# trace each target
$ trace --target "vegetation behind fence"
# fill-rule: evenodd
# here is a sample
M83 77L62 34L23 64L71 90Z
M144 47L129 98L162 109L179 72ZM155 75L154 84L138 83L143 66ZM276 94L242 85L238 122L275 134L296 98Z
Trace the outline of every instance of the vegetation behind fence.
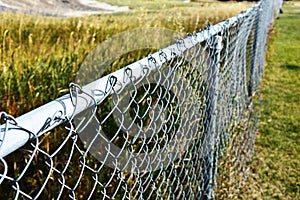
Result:
M257 123L254 100L257 95L264 69L264 61L268 32L279 6L277 2L265 0L258 3L247 10L214 26L210 24L203 30L179 39L176 43L132 64L111 73L104 70L107 75L86 85L79 85L85 77L104 75L97 71L104 55L111 55L108 48L96 47L82 73L77 75L77 82L70 84L69 94L55 100L17 118L2 112L1 117L2 123L0 135L0 198L26 198L117 199L173 199L177 198L198 199L229 198L236 194L246 177L246 173L252 156ZM115 41L123 42L119 37L112 37L111 44ZM148 38L154 42L156 38ZM147 38L141 38L146 42Z

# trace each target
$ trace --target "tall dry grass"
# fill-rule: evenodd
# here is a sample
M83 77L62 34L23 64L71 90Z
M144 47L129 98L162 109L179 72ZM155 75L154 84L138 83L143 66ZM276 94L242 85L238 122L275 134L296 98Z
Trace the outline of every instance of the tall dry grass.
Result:
M160 7L160 2L156 2L151 6L145 7L144 10L138 10L110 15L103 15L77 18L61 19L37 16L31 16L10 14L4 13L0 14L0 81L2 86L0 89L0 109L13 115L17 116L32 109L56 98L66 92L67 92L68 84L74 80L77 71L85 57L91 52L96 45L115 34L136 28L151 27L163 27L183 33L197 31L206 25L209 21L215 23L231 16L235 14L249 6L248 4L237 4L233 7L232 4L222 4L206 6L198 4L192 4L188 5L183 3L174 5L166 4L167 7ZM124 64L129 63L144 56L139 54L139 58L134 57L128 60ZM118 63L120 67L124 63Z

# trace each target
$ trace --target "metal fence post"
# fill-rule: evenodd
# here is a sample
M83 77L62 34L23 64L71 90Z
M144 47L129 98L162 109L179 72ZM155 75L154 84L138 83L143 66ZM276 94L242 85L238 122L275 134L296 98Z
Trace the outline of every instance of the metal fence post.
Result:
M214 180L215 156L215 142L217 134L216 125L217 107L217 103L219 92L219 88L218 84L219 80L220 60L220 55L222 47L222 35L217 35L213 36L211 44L209 51L209 58L207 75L206 90L206 98L205 102L206 106L205 116L204 130L203 153L202 184L201 182L202 193L200 199L207 200L214 199Z
M254 34L253 51L251 52L252 54L252 59L250 73L249 93L249 95L247 96L251 97L255 91L256 89L256 76L258 64L257 59L257 51L260 44L258 39L259 35L261 15L261 4L258 9L258 10L256 18L255 30Z

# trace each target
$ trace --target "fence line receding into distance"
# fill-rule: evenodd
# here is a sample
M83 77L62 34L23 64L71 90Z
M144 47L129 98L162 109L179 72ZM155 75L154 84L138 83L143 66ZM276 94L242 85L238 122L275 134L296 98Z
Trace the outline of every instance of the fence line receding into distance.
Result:
M215 25L208 25L205 29L193 34L189 34L172 45L137 62L111 73L84 86L72 83L68 94L17 118L11 116L4 112L0 112L0 156L0 199L14 198L19 199L144 199L211 199L235 194L245 179L253 151L256 132L258 114L255 109L255 98L263 77L268 32L283 1L262 0L244 12Z

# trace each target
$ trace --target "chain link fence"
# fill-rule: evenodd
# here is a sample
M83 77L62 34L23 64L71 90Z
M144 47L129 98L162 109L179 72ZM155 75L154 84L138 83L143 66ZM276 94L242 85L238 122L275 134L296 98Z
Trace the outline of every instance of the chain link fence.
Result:
M15 118L4 112L0 113L1 118L0 135L0 199L178 199L203 199L230 198L237 194L240 187L245 180L253 152L257 123L258 113L255 109L255 101L264 70L264 63L268 33L280 4L271 0L264 0L236 16L214 25L209 24L205 29L193 34L189 34L172 45L137 62L111 73L84 86L72 82L68 94L22 116Z

